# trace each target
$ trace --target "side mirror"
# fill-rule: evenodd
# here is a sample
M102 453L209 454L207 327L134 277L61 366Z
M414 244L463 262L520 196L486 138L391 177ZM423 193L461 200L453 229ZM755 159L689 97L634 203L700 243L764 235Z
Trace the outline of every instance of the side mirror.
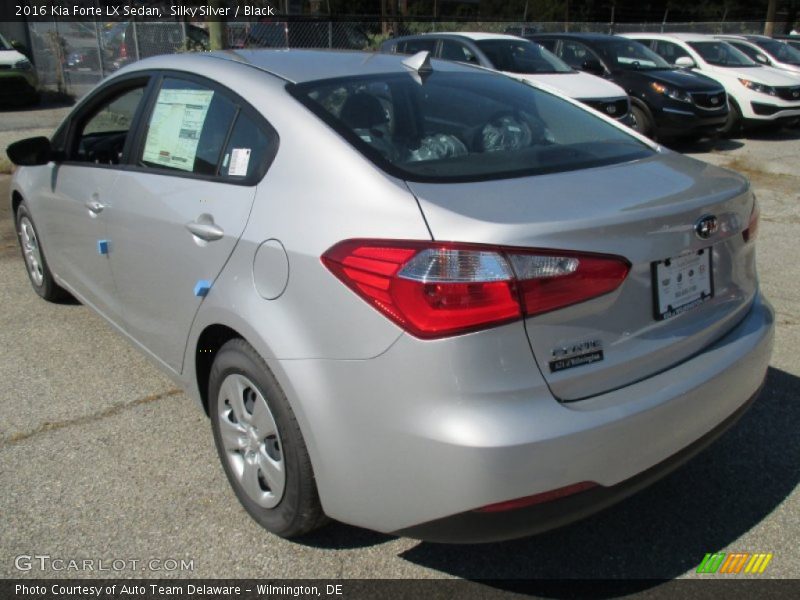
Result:
M581 70L596 75L601 76L605 74L605 69L601 63L595 59L586 59L581 65Z
M49 139L45 137L34 137L21 140L13 143L7 147L6 151L9 157L14 164L20 166L33 166L44 165L56 158L55 154L52 149Z
M770 65L769 60L764 54L758 53L756 53L754 58L756 62L757 62L764 65Z
M675 60L674 66L688 69L697 66L694 60L688 56L681 56Z

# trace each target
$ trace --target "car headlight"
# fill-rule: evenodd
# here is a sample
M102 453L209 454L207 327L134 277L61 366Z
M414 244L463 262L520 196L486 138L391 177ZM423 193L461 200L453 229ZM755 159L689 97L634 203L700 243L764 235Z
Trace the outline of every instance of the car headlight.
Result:
M14 64L14 69L23 70L27 71L33 69L32 63L27 59L21 59Z
M773 96L777 95L776 89L774 87L752 81L750 80L739 78L740 83L749 89L755 92L767 94Z
M656 82L651 82L650 88L657 93L682 102L692 102L690 95L684 91L675 89Z

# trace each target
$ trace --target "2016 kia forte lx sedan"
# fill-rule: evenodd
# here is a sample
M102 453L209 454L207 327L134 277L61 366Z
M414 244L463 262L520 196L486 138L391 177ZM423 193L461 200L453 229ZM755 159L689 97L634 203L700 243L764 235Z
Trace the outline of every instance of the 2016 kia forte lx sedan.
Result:
M8 148L17 165L11 198L25 263L35 292L50 301L68 292L103 316L187 390L208 413L223 468L240 502L261 525L281 536L301 536L330 518L381 531L440 541L487 541L531 534L585 516L635 491L680 464L731 425L758 393L772 352L773 313L759 291L754 259L759 212L747 181L739 175L671 152L558 94L479 68L414 56L291 50L158 57L134 63L103 82L79 104L51 138L28 139Z

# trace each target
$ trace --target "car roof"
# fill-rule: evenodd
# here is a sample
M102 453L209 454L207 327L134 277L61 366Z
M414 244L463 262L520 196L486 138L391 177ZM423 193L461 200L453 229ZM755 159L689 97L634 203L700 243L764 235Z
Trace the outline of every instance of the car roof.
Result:
M526 36L533 39L540 38L569 38L588 41L607 41L617 39L619 36L601 33L575 33L566 32L562 33L525 34Z
M487 40L514 40L518 41L522 39L526 39L515 35L499 33L475 32L436 32L427 34L425 35L469 38L474 41Z
M627 32L623 35L634 37L644 37L650 39L680 40L685 42L698 41L723 41L721 40L717 40L713 34L688 33L684 32L668 33L634 32Z
M253 67L290 82L295 83L343 77L398 72L408 72L408 68L402 64L409 56L374 52L335 50L277 49L256 49L252 50L238 49L203 53L189 53L158 56L138 61L127 67L124 71L167 68L182 68L192 71L196 71L199 59L204 62L226 60ZM470 72L483 71L479 68L454 62L432 59L434 70Z

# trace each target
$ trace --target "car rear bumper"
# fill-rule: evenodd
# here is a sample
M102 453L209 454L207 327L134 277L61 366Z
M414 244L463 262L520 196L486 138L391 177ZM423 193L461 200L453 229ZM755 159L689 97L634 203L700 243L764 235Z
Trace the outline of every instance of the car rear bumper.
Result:
M498 540L521 536L566 523L600 509L639 489L700 449L729 422L756 393L764 378L772 350L773 314L768 302L757 296L747 316L725 336L699 354L663 372L614 391L568 404L554 400L536 367L522 327L512 324L475 334L427 343L404 335L383 355L366 361L280 361L275 370L293 402L309 446L324 510L335 519L376 530L442 541ZM589 480L601 487L517 514L471 513L475 508L542 493Z
M677 469L710 445L731 428L752 405L761 392L761 387L746 402L720 424L687 447L645 471L618 484L608 487L598 486L555 500L513 510L493 512L469 511L395 532L398 535L442 543L482 543L506 540L536 534L571 523L591 515L620 501L652 484Z

